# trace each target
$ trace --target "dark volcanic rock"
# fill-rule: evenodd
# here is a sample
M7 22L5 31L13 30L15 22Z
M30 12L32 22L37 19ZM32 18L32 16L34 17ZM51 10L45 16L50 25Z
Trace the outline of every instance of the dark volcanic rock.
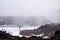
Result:
M57 30L60 30L60 24L56 24L52 23L53 24L49 24L43 25L37 29L31 30L24 30L20 31L20 34L27 36L29 36L33 34L40 35L38 34L44 33L44 36L51 36L49 37L54 36L54 32Z
M55 35L50 38L44 39L41 37L32 36L28 38L27 38L23 36L24 37L15 36L9 35L11 34L4 32L6 31L0 31L0 40L60 40L60 31L58 30L56 30L54 34Z

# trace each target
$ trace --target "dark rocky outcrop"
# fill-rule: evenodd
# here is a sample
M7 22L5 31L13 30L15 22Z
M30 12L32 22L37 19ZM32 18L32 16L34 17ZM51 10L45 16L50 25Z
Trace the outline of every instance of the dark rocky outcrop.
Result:
M11 34L4 32L6 31L0 31L0 40L60 40L60 31L58 30L57 30L54 35L55 36L51 36L53 37L47 39L43 39L42 37L30 36L32 37L27 38L23 36L24 37L15 36L9 35Z
M43 25L36 29L32 30L24 30L20 31L20 34L27 36L29 36L33 34L38 35L42 33L44 33L44 36L50 36L48 37L54 36L54 32L57 30L60 30L60 24L56 24L52 23L53 24L49 24Z

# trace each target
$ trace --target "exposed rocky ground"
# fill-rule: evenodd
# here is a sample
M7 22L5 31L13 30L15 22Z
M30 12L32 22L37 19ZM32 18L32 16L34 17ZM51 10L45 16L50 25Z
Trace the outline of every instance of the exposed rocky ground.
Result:
M32 37L27 38L23 36L24 37L15 36L9 35L11 34L4 32L6 31L0 31L0 40L60 40L60 31L58 30L57 30L54 35L55 36L51 36L53 37L47 39L43 39L42 37L30 36Z
M56 24L52 23L53 24L49 24L43 25L36 29L32 30L24 30L20 31L20 33L21 35L30 36L33 34L38 35L43 33L45 37L46 36L49 36L50 37L54 36L54 32L57 30L60 30L60 24Z

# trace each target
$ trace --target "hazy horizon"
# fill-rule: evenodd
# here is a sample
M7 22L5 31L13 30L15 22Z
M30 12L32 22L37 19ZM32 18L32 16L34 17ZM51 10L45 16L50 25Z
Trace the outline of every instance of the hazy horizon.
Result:
M60 7L59 3L60 5L60 0L0 0L0 16L42 16L56 23L58 23L59 22L60 24L60 14L59 16L60 12Z

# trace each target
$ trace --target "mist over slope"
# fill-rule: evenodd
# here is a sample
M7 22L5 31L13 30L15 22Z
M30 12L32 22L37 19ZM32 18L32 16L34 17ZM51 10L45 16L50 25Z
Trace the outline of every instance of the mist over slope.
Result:
M0 17L0 25L14 25L21 26L25 25L36 26L44 24L48 24L52 22L48 19L44 17L40 16L36 17L38 16L27 17L23 16L17 17L7 16L5 17Z

